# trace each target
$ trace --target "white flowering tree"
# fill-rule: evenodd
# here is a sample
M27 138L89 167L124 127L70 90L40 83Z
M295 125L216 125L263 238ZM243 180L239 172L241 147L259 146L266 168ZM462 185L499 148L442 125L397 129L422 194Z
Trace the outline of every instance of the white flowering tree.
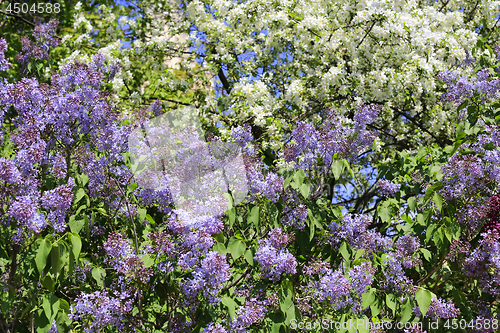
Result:
M353 107L362 103L374 103L384 106L378 121L370 126L381 134L365 158L389 158L393 150L416 149L427 143L449 144L454 131L451 125L458 115L449 106L436 104L444 85L435 77L439 72L452 68L461 73L473 72L474 66L469 66L473 56L489 64L496 58L493 52L477 50L477 42L493 45L498 41L495 18L498 13L498 1L279 1L189 1L171 2L152 1L140 4L129 2L129 14L104 5L97 11L79 5L75 6L74 25L83 31L63 41L76 49L63 63L75 59L87 61L84 49L101 52L122 63L122 70L113 81L113 88L126 104L136 107L149 104L160 97L168 108L193 103L203 110L205 126L225 137L234 126L248 124L268 155L280 163L280 150L289 138L292 123L301 120L319 121L324 108L333 108L343 119L352 119ZM368 206L373 175L366 174L350 185L357 187L363 200L351 206L359 210ZM334 200L355 203L353 196L339 196ZM99 45L94 42L96 33L100 36Z

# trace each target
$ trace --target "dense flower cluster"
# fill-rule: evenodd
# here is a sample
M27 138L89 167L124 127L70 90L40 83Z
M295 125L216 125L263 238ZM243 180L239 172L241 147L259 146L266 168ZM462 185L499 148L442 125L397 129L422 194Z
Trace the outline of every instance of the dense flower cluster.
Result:
M375 137L375 133L366 129L367 125L373 122L376 118L381 108L374 105L359 105L357 109L352 126L342 125L342 119L332 110L327 110L324 121L317 129L313 124L306 122L299 122L296 127L292 132L293 143L285 148L284 157L287 162L297 162L297 167L306 169L311 167L321 161L328 167L334 162L334 154L341 158L356 158L358 153L373 143Z
M279 280L282 273L295 274L296 272L296 259L285 247L293 238L288 234L279 228L271 230L269 238L263 240L259 240L259 247L254 258L259 264L264 273L263 276L275 281Z
M431 298L431 303L428 309L426 316L428 316L434 320L442 319L455 318L460 314L460 310L456 308L452 301L445 302L445 300L435 297ZM422 316L422 314L419 307L415 307L414 311L417 316Z
M444 81L448 86L447 92L441 97L445 100L451 102L455 102L458 104L462 103L465 99L470 98L475 94L478 94L483 101L488 101L499 97L498 92L500 89L500 80L496 78L490 79L491 74L489 69L481 69L476 75L475 77L470 78L451 71L445 71L438 74L438 78Z
M311 280L306 288L306 292L311 294L314 298L314 302L321 302L328 301L334 310L337 310L348 307L355 312L359 312L361 308L362 295L367 291L369 286L373 283L376 268L366 261L360 265L356 265L346 272L341 268L334 270L330 268L328 264L320 261L313 261L310 265L305 267L305 271L308 276L319 274L319 281Z
M34 41L25 35L21 39L23 45L22 49L22 53L18 54L17 59L20 63L24 71L28 71L28 64L36 60L49 60L49 50L58 46L60 41L55 35L55 30L59 22L57 19L52 19L47 23L37 22L33 33Z
M398 192L402 184L398 184L388 180L382 179L377 182L377 183L380 188L381 192L381 194L385 197L389 197L393 195L397 192Z
M446 72L440 76L450 87L445 99L458 102L480 96L479 112L498 96L498 80L494 71L479 70L474 78L463 76L474 55L482 52L472 28L477 22L467 6L422 3L316 1L272 4L261 1L242 2L193 0L181 9L184 30L191 30L190 42L207 45L200 68L214 70L226 90L214 99L201 88L193 94L175 95L169 74L155 82L164 60L155 52L174 49L175 43L158 38L158 29L145 44L138 38L128 50L105 46L88 58L85 46L57 65L49 58L59 41L55 37L57 21L36 24L34 39L23 38L23 51L18 56L24 78L14 82L0 81L0 112L2 145L0 155L0 295L3 310L0 325L11 331L34 324L45 331L138 331L234 333L289 330L292 318L311 322L326 316L338 322L372 315L370 321L423 318L417 290L434 295L424 321L464 317L497 317L500 292L500 250L499 233L500 133L493 117L459 127L456 146L447 146L454 117L446 112L452 103L436 105L435 72L455 64L456 73ZM134 91L139 83L130 72L131 62L156 63L149 83L141 85L141 93ZM98 12L110 17L97 25L113 39L114 11L101 5ZM175 5L155 4L141 15L156 28L158 20L148 20L155 11L172 12ZM201 116L190 107L171 111L173 105L194 104L212 115L197 125L189 122ZM92 31L79 2L76 6L75 27L82 23ZM0 37L0 70L10 68L4 53L8 47ZM407 181L417 175L400 193L401 185L379 177ZM492 14L487 0L479 3L477 11ZM352 197L341 204L336 198L342 190ZM183 78L192 79L191 69L180 65ZM329 185L328 193L313 190ZM161 102L183 97L180 103ZM479 22L488 29L492 20ZM100 37L97 30L86 39ZM496 113L496 106L484 114Z
M5 51L8 49L6 41L4 38L0 38L0 71L7 71L5 70L9 69L10 65L9 61L5 58Z
M82 323L86 329L86 331L91 333L98 332L104 327L111 324L120 329L126 328L125 327L123 316L132 310L132 301L124 301L118 297L114 297L110 295L105 291L101 292L97 291L91 294L81 294L76 300L76 304L71 307L71 311L70 318L78 321Z

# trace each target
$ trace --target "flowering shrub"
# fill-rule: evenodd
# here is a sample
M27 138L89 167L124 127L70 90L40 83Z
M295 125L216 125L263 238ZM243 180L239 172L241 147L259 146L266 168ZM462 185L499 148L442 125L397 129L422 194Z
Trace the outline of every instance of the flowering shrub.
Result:
M423 323L425 327L411 331L451 331L450 319L468 322L467 331L498 332L500 284L500 177L500 133L497 56L482 40L468 57L479 55L477 71L449 70L435 77L448 85L439 95L434 89L424 99L456 113L448 145L408 140L406 149L374 149L385 132L387 99L399 100L387 86L368 83L379 71L363 76L341 77L343 64L320 73L328 83L317 87L310 76L288 83L287 94L271 94L261 81L237 85L220 102L247 103L249 110L241 114L244 124L225 119L216 126L209 126L210 119L201 119L206 131L184 123L177 132L166 124L179 122L158 98L140 107L119 103L121 97L112 87L126 65L108 54L96 53L85 62L70 59L44 77L54 51L59 45L56 20L45 23L37 21L32 38L25 36L17 58L21 79L0 81L0 224L0 332L291 332L293 321L313 325L318 322ZM362 10L345 23L349 10L336 4L323 13L326 18L357 27L369 21L372 27L360 41L395 43L396 34L405 35L385 13L392 13L412 24L431 22L434 16L452 25L461 20L456 12L439 14L434 5L412 22L410 13L421 13L418 5L405 12L383 1ZM329 45L323 31L328 23L300 6L286 15L284 30L296 25L304 32L322 31L310 47L320 53ZM254 12L254 2L221 6L212 15L226 17L227 23L215 27L203 21L199 28L214 34L199 42L208 43L221 29L229 30L233 39L243 34L233 13ZM302 98L308 94L325 95L333 84L346 96L341 105L306 106ZM311 107L316 117L285 118L280 102L284 98L303 111ZM464 59L460 45L470 46L469 31L455 38L447 52ZM285 12L258 10L265 13L270 35L275 34ZM6 58L7 42L0 37L0 71L9 71L15 59ZM427 46L428 59L443 65L442 45ZM201 2L192 2L183 7L190 20L205 10ZM224 41L207 56L228 60ZM410 36L410 43L424 43L424 35ZM308 49L301 43L297 58L305 57ZM345 56L365 58L367 50L361 47L358 55ZM345 202L334 200L339 191L344 191ZM367 192L357 193L359 182L367 186ZM278 78L289 64L275 68ZM334 44L341 44L340 36L332 34ZM483 58L485 51L495 58L490 62ZM353 71L369 70L353 63ZM353 91L346 81L358 80ZM424 83L409 80L413 88ZM358 333L369 329L357 324ZM412 120L403 114L401 122Z

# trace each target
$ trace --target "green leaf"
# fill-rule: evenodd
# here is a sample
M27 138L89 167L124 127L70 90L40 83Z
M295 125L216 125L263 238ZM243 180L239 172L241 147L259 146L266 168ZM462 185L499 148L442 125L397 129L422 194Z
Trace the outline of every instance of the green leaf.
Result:
M410 299L407 298L401 308L401 320L400 320L403 324L407 322L411 318L413 311Z
M436 192L435 192L433 196L433 199L439 211L443 210L442 209L443 202L443 198L440 193Z
M356 178L355 177L353 170L351 169L350 164L348 160L343 160L345 167L349 172L352 178Z
M246 243L242 241L232 237L229 241L228 245L228 249L232 256L234 261L235 260L237 259L243 255L246 249Z
M74 203L77 203L85 196L85 192L83 188L79 188L77 191L76 196L75 194L75 199Z
M42 307L45 314L50 323L53 323L52 322L56 315L58 311L60 302L58 297L52 294L48 294L50 295L43 295L42 300Z
M378 214L382 221L385 222L390 221L391 219L391 212L389 208L388 207L380 206L378 210Z
M56 277L59 273L61 268L61 255L59 247L59 245L55 244L52 246L51 255L51 266L52 272Z
M369 321L368 317L367 317L363 315L361 318L357 319L356 323L357 325L358 333L369 333L369 325L370 321Z
M47 258L51 251L52 247L51 243L48 239L43 239L37 252L35 259L36 265L39 272L41 274L45 267L47 262Z
M297 189L301 187L303 183L303 181L305 177L305 173L303 169L300 169L295 173L294 178L294 185L291 186Z
M415 211L416 205L416 201L415 197L410 197L407 201L409 208L413 211Z
M341 160L336 160L332 165L332 171L336 180L338 180L342 174L344 170L345 166L344 162Z
M301 188L300 186L300 191L303 197L306 199L308 198L310 190L310 185L306 184L302 184Z
M104 285L104 279L106 275L106 273L104 269L102 268L94 268L92 271L92 276L96 281L98 285L98 286L103 287Z
M246 260L249 264L253 266L254 264L253 256L254 256L251 250L249 249L247 249L244 254Z
M372 317L376 317L377 315L381 313L382 309L382 302L380 299L376 299L370 306L370 310L371 310Z
M362 308L363 310L367 308L369 306L375 301L375 296L374 291L375 290L371 289L363 294L362 295Z
M416 300L421 312L422 312L423 316L426 314L431 303L432 295L430 291L426 289L419 287L418 288L416 292Z
M350 257L350 252L349 252L347 243L346 242L342 242L342 244L340 246L339 251L344 259L347 260L349 260L351 256Z
M143 208L139 208L137 211L139 215L140 220L143 221L145 218L147 213L147 209Z
M232 227L235 221L236 217L236 209L233 207L227 211L227 215L229 220L229 228L233 228Z
M443 186L442 182L438 181L440 182L437 182L428 188L425 194L424 198L424 202L427 203L428 201L434 193L442 188Z
M47 275L44 279L42 283L42 285L50 291L50 292L54 292L55 288L55 283L50 275Z
M282 286L278 292L278 296L279 304L281 311L286 314L289 308L292 304L292 292L286 285L282 285Z
M74 256L76 262L78 262L82 247L82 244L80 236L76 233L72 233L68 235L68 236L72 245L72 252Z
M141 259L144 263L144 267L149 267L153 266L155 262L154 258L152 258L152 256L148 254L145 254Z
M278 227L279 227L279 211L275 204L268 204L267 207L267 212L269 220L271 226Z
M257 229L258 231L260 218L260 214L259 206L254 206L248 215L247 220L249 223L253 223Z
M227 296L223 296L221 299L222 304L224 304L228 309L229 314L231 317L232 318L236 318L236 313L235 311L237 303L231 298Z
M396 296L392 294L387 294L386 297L386 303L387 307L393 311L393 315L396 309Z
M421 248L420 251L423 255L425 259L429 262L431 261L432 257L432 255L430 251L424 248Z
M219 242L215 244L213 249L218 252L222 255L223 255L227 254L227 250L224 244Z

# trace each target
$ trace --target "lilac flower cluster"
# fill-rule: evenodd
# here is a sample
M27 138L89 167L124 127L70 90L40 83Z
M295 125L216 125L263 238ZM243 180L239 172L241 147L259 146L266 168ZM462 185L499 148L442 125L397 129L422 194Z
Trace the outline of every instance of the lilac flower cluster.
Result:
M152 274L152 269L149 267L145 267L144 262L135 254L130 241L124 234L119 234L114 232L109 235L108 239L104 244L104 248L108 257L108 261L117 273L126 275L135 281L139 281L144 283L148 282Z
M244 152L252 156L254 152L252 146L251 148L251 143L253 139L253 136L251 132L251 127L247 124L248 125L239 126L233 129L232 132L232 136L234 140L240 147L244 149Z
M492 294L497 298L500 294L500 242L499 244L500 234L490 230L480 236L482 236L478 247L473 250L464 260L462 264L462 269L465 275L477 278L483 292Z
M442 97L442 99L448 102L455 102L460 105L465 99L470 98L476 93L479 94L482 101L487 101L499 98L498 92L500 88L500 80L495 78L490 80L490 73L489 69L481 69L476 75L476 77L465 77L451 71L446 71L439 73L437 77L448 85L447 92Z
M237 317L231 321L229 332L247 333L246 327L247 328L263 319L264 319L267 309L267 305L265 301L260 301L255 298L251 298L245 302L245 305L237 309L236 313Z
M65 220L66 212L71 206L74 196L72 190L74 186L74 181L71 177L67 184L59 186L52 190L48 191L44 193L41 199L42 203L42 207L48 210L49 212L47 216L47 219L52 222L52 225L56 232L62 232L66 229Z
M27 69L29 63L35 60L49 60L49 50L56 47L60 44L59 38L55 37L56 32L55 31L59 22L57 19L51 19L48 23L44 23L37 21L33 32L34 42L26 36L21 37L21 41L23 45L22 49L22 53L18 54L17 59L21 65L24 73Z
M385 262L386 266L383 273L385 278L381 283L381 287L385 290L390 291L403 292L412 285L412 281L405 275L404 269L401 261L396 258L396 254L392 253L387 253L385 256Z
M451 300L447 302L440 298L434 297L431 299L431 303L426 314L426 317L429 317L434 320L453 318L457 318L460 313L460 310L456 308ZM417 305L413 310L416 316L422 316L422 313Z
M305 222L308 216L308 210L306 205L300 198L296 190L290 187L286 189L284 197L284 205L282 214L281 223L285 225L295 227L300 230L303 230L305 226Z
M334 310L338 310L349 307L352 312L359 313L361 310L362 295L366 292L374 280L376 269L370 262L364 262L359 265L355 265L344 273L342 268L335 270L331 269L329 263L323 261L319 259L313 259L310 263L303 268L303 273L307 276L309 281L305 291L308 294L313 296L311 306L313 307L316 302L320 302L328 301ZM313 277L318 274L319 280Z
M219 301L217 295L221 289L223 284L229 280L231 275L231 270L225 257L215 251L211 251L206 256L198 267L196 267L192 274L193 278L187 280L183 287L183 291L189 298L193 298L201 292L206 296L211 304L215 304Z
M206 327L201 330L202 333L227 333L226 329L220 324L218 323L214 324L213 322L210 322Z
M443 180L444 187L442 193L444 198L448 200L459 198L463 198L469 194L474 193L481 189L485 188L486 174L488 168L484 163L482 159L471 154L465 155L454 154L447 163L441 166L444 175Z
M382 196L387 197L385 198L390 197L400 190L401 185L393 182L389 180L382 179L377 182L377 183L380 189Z
M331 234L329 241L334 247L338 247L343 241L347 241L351 247L355 247L356 240L361 234L365 233L370 223L370 219L368 215L360 214L346 214L342 219L341 223L333 222L329 226Z
M0 38L0 71L5 71L9 68L11 64L9 62L5 57L5 52L8 49L6 41L4 38Z
M335 154L338 154L339 158L350 158L357 157L357 154L372 143L374 139L374 133L366 129L367 125L374 121L381 109L381 106L369 105L358 105L352 126L338 126L342 123L340 118L330 109L326 110L326 115L323 123L318 129L312 123L299 122L296 127L292 132L292 138L294 142L286 147L284 153L285 161L290 162L295 161L298 168L308 169L321 160L328 167L333 163Z
M108 325L112 325L119 329L123 330L126 329L123 316L132 311L133 307L131 300L125 301L119 298L116 298L110 295L105 291L96 291L95 293L89 294L82 293L76 300L76 304L70 307L70 319L78 321L84 326L86 332L93 333L99 332Z
M413 255L420 247L420 242L418 238L410 235L404 235L397 240L395 244L395 251L394 255L398 260L402 262L405 268L411 268L417 265L421 265L422 263L420 258L413 256Z
M492 196L489 202L489 206L486 214L489 219L484 223L483 227L483 231L486 232L489 230L500 234L500 197L498 196Z
M2 200L8 207L8 219L2 222L14 224L17 229L16 242L23 239L23 232L40 232L50 224L56 232L63 232L66 227L66 214L73 200L72 189L74 185L72 175L77 170L83 171L89 178L89 196L117 209L123 208L122 193L116 185L117 181L123 186L130 177L130 171L123 165L128 126L116 126L119 120L117 109L111 102L106 92L101 91L104 76L102 71L109 71L106 67L101 65L102 57L94 57L96 62L88 65L73 63L64 67L59 74L52 75L50 84L41 84L34 78L26 78L14 83L1 82L0 87L0 121L3 114L11 108L15 109L17 116L14 120L17 130L9 134L15 151L15 158L11 160L1 159L0 178L6 182L5 186L0 188ZM54 36L57 20L52 20L46 24L38 23L35 28L34 43L28 39L24 39L24 54L18 56L20 61L26 65L31 58L47 59L49 49L58 43ZM61 186L46 189L41 193L42 179L47 176L55 176Z
M282 192L284 183L284 178L281 176L269 170L264 176L264 170L263 166L259 165L249 165L249 163L246 167L247 173L248 183L251 195L255 198L255 196L259 194L266 198L270 199L274 202L278 201Z
M259 264L264 273L263 276L269 278L274 281L279 281L282 273L295 274L296 272L296 259L288 250L284 248L292 239L290 235L284 232L279 228L271 230L269 239L259 240L259 246L254 258Z

